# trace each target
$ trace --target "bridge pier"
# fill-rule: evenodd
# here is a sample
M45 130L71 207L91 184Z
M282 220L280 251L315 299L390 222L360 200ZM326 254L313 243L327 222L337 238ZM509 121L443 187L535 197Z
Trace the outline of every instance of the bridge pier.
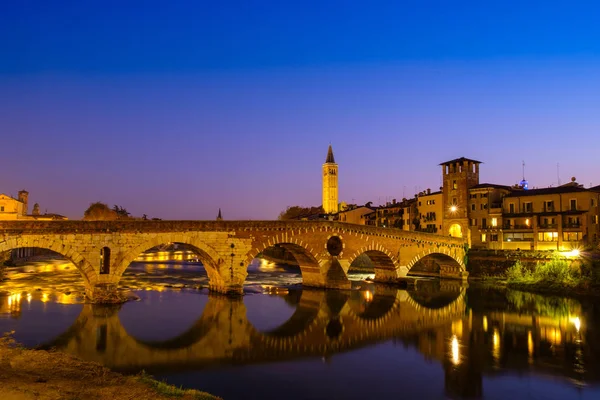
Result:
M101 283L97 284L86 285L85 292L87 299L91 302L97 304L118 304L127 301L126 297L118 291L118 283Z
M318 288L347 290L351 288L351 283L347 276L345 271L349 270L349 263L347 260L339 259L336 257L332 257L331 259L319 261L319 268L311 267L313 268L307 267L302 268L302 280L303 286Z

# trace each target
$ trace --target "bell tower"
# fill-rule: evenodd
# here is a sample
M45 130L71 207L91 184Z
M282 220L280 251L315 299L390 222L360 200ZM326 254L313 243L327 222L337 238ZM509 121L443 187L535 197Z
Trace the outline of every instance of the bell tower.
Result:
M329 146L326 160L322 168L323 176L322 185L323 205L324 213L329 214L338 213L338 166L335 162L331 144Z

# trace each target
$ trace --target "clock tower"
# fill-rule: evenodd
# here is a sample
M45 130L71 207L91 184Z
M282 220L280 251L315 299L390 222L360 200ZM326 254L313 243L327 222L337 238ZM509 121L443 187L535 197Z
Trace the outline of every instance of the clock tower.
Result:
M338 166L335 162L331 144L329 146L326 160L322 168L323 176L322 185L323 205L324 213L329 214L338 213Z

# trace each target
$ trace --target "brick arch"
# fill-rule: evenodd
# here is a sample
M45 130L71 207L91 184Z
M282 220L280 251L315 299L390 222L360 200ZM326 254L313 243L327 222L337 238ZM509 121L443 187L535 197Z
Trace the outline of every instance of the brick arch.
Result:
M451 251L450 247L441 247L437 249L431 248L426 249L413 258L407 265L409 271L416 263L425 257L432 255L435 256L441 256L445 259L451 260L457 263L459 267L460 271L465 271L466 268L462 259L457 257L456 251Z
M6 241L0 243L0 253L26 247L33 248L40 248L53 251L63 256L73 263L84 279L84 285L86 289L95 284L97 280L97 276L96 272L89 261L69 245L60 240L55 240L51 237L41 236L26 236L16 238Z
M247 257L248 263L253 259L261 252L270 247L279 246L290 252L298 262L303 278L306 273L315 273L316 271L320 271L320 266L319 259L314 248L308 246L310 245L292 234L291 236L286 234L279 238L279 235L276 235L263 241L255 248L249 252Z
M354 252L349 259L349 266L355 261L357 257L363 254L367 255L374 264L375 280L380 282L392 280L398 277L398 270L400 266L397 259L390 251L379 245L371 244L367 246L364 246Z
M134 260L143 252L151 248L162 244L175 242L185 244L193 248L203 265L207 273L210 284L218 284L222 279L219 274L219 266L222 262L217 252L210 246L204 243L202 240L190 239L184 236L164 234L144 241L132 248L123 255L117 257L114 262L116 275L121 276Z

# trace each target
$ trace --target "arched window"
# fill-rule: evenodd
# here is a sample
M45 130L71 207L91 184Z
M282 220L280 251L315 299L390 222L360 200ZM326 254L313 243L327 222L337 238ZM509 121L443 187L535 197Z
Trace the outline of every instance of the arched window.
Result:
M100 252L100 274L109 274L110 272L110 248L108 247L103 247Z

